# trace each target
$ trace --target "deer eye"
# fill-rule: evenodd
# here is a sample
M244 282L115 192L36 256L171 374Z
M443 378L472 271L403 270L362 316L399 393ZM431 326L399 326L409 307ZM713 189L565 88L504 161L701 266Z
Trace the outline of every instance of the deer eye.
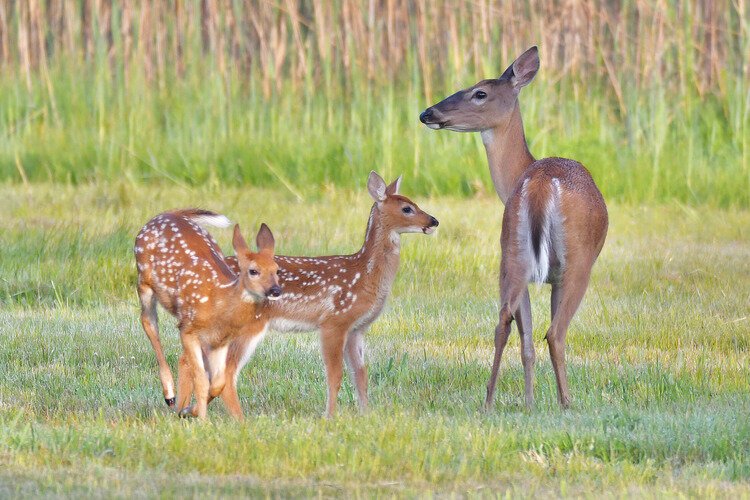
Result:
M411 214L413 213L413 209L409 206L407 206L402 208L402 212L405 214Z
M252 276L258 276L260 274L258 270L254 269L250 269L248 272L249 275Z
M475 93L473 97L476 99L482 100L486 98L487 96L486 92L480 90L476 92Z
M279 268L279 271L278 269L276 273L279 277L282 273L282 272Z

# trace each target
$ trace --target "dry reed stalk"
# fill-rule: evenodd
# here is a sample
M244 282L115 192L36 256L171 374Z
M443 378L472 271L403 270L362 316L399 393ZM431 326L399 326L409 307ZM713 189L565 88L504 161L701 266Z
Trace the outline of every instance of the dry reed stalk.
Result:
M297 67L294 72L295 76L295 80L302 80L307 73L307 59L301 33L301 22L299 13L297 9L297 3L293 0L285 0L285 7L287 12L290 17L290 21L292 28L297 55L296 61Z
M184 45L185 41L184 36L185 26L185 19L183 5L183 0L175 0L173 12L174 20L174 32L172 38L172 55L175 73L178 78L182 78L185 72L184 57Z
M429 60L427 45L424 37L418 37L417 48L419 63L422 74L423 91L427 101L433 101L432 84L433 79L431 70L432 66ZM425 0L417 0L417 25L420 32L424 34L428 33L427 28Z
M137 53L140 58L144 68L145 77L148 82L154 82L154 77L153 48L152 17L151 8L149 2L144 2L141 7L138 37L138 42Z
M608 0L527 0L518 3L505 0L308 0L208 0L156 2L145 0L27 0L10 2L0 0L0 62L6 72L19 74L28 88L58 58L96 62L95 52L103 51L112 70L122 63L125 86L132 76L134 62L147 80L163 87L168 72L184 78L187 67L211 69L202 59L212 62L216 71L226 76L231 66L259 75L266 97L286 79L296 85L310 74L316 84L325 78L330 91L370 82L382 87L397 79L419 81L425 95L431 95L436 82L454 82L487 76L489 72L534 42L541 46L542 62L553 83L564 76L575 88L594 81L608 85L621 107L628 88L645 89L658 79L681 92L714 93L722 97L733 90L727 83L731 74L750 75L746 54L750 14L746 0L713 1L703 0L612 2ZM199 55L188 49L201 46Z
M28 16L29 18L28 5L26 2L21 2L18 12L18 44L19 58L21 62L27 88L28 92L32 90L31 67L31 60L29 44L29 36L28 29L29 23Z
M6 67L10 66L11 60L11 53L9 31L10 28L8 18L7 6L5 2L0 2L0 56L2 59L2 64Z
M123 0L120 34L122 46L123 81L123 84L127 87L130 77L130 62L132 47L132 26L131 26L133 15L132 0Z

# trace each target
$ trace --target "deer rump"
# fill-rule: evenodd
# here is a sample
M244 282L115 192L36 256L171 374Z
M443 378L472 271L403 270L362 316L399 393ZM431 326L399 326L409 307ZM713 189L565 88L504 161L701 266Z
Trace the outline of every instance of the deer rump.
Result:
M565 262L564 220L561 208L562 190L559 179L554 177L532 176L523 180L520 195L520 205L518 213L518 241L522 255L525 254L528 265L527 279L536 283L554 282L558 281Z

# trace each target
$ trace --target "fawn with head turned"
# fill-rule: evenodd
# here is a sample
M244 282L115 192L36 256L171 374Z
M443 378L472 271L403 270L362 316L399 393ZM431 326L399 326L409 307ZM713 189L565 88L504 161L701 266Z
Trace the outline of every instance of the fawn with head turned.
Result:
M535 361L528 282L552 284L551 301L552 323L546 335L558 389L558 400L563 408L570 404L565 362L565 343L568 326L586 291L592 267L603 246L608 228L607 208L600 192L588 171L579 162L561 158L534 159L529 151L525 137L518 98L521 88L530 83L539 69L538 49L533 46L516 59L498 79L485 80L452 95L421 113L419 120L430 128L467 132L480 132L486 151L492 179L499 197L505 205L501 233L500 320L495 332L495 352L485 403L488 410L492 405L501 357L510 333L511 321L516 320L521 339L526 405L533 406L533 369Z
M333 417L342 378L344 358L353 376L360 410L365 411L368 405L367 386L367 372L364 359L364 333L380 314L389 295L398 269L400 258L400 234L405 233L418 233L431 234L439 224L437 219L423 211L411 200L398 194L401 177L388 186L377 173L371 172L368 179L368 191L374 201L370 214L363 246L356 254L318 257L302 257L276 256L283 292L280 299L270 304L267 311L271 330L284 332L319 330L327 382L326 416ZM227 383L223 397L236 398L236 377L256 344L253 338L239 338L230 348L227 364ZM226 262L235 269L239 266L236 258L228 257Z
M282 294L278 282L278 267L274 260L274 237L264 223L257 234L258 253L251 252L237 225L234 229L233 245L238 264L235 270L229 268L218 245L199 223L226 227L229 223L226 217L204 210L189 209L160 214L148 222L137 235L134 249L138 273L138 293L141 305L141 323L156 353L165 402L184 416L190 415L205 418L208 399L221 393L226 383L226 357L230 342L239 336L252 339L262 336L267 329L268 319L262 308L267 300L277 299ZM179 362L177 401L175 403L174 382L160 343L156 306L157 302L177 318L183 352ZM231 415L241 417L241 408L229 399L226 403ZM188 408L192 391L196 395L196 404Z

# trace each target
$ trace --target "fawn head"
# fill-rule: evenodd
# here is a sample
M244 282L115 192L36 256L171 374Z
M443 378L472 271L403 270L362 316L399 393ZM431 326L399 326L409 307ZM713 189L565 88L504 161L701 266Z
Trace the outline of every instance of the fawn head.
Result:
M367 185L369 193L377 205L381 215L381 220L384 225L396 233L419 232L430 234L434 232L439 223L435 217L423 211L411 200L398 194L401 181L401 176L388 186L376 172L372 171L369 176Z
M240 232L239 225L235 225L233 239L233 247L237 256L239 268L239 281L243 291L243 297L256 302L260 302L267 298L269 300L278 300L282 294L278 279L278 266L274 260L274 252L275 242L272 232L265 223L262 223L256 238L258 252L252 252Z
M507 124L516 105L520 89L531 82L539 68L539 59L537 46L533 46L518 57L498 79L483 80L469 88L459 91L427 109L420 114L420 121L431 129L444 129L462 132L479 132Z

